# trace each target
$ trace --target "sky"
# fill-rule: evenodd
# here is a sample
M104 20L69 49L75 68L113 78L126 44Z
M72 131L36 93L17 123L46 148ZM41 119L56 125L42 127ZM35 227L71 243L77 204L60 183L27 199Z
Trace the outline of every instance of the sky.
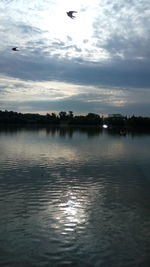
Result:
M76 114L86 114L90 112L100 114L110 114L119 113L125 115L150 116L150 4L149 0L73 0L0 0L0 7L0 110L11 110L24 113L38 113L43 114L64 111L72 111ZM73 10L77 11L75 19L68 18L66 11ZM12 51L12 47L19 47L19 52Z

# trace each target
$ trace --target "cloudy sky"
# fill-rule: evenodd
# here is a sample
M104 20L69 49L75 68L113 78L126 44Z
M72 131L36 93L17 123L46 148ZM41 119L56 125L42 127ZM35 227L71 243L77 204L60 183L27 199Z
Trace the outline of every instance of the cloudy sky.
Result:
M28 112L45 114L47 113L72 110L75 113L84 114L91 112L100 114L113 113L120 113L126 115L135 115L150 116L150 0L73 0L0 0L0 7L0 110L12 110L25 113ZM65 13L70 10L77 10L76 19L70 19ZM21 50L17 52L11 51L16 46Z

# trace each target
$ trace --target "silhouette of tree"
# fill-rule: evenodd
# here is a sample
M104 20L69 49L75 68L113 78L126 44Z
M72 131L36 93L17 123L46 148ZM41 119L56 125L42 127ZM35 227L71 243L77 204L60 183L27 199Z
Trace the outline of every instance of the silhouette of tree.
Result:
M103 124L107 124L108 126L124 128L133 128L150 129L150 118L148 117L140 117L142 116L137 117L133 115L133 116L127 118L126 116L113 116L105 118L101 117L97 114L91 113L86 114L88 115L78 115L74 116L73 111L68 111L68 113L65 111L60 111L58 115L54 113L49 114L48 112L46 115L34 114L28 113L24 114L6 110L4 111L0 110L0 123L3 124L22 124L24 125L29 124L31 125L36 124L53 125L53 124L57 125L61 124L78 126L100 126Z
M73 111L69 111L68 114L69 112L68 117L72 119L74 116Z
M65 111L61 111L60 113L59 111L59 116L60 120L66 120L67 116L67 113Z

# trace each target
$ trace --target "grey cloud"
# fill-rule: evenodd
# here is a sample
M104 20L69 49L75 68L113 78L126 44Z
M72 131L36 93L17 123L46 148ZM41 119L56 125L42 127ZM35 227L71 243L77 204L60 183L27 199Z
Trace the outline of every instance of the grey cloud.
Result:
M141 57L146 58L150 55L150 30L149 25L150 21L148 13L146 12L148 8L148 1L144 0L145 1L136 0L138 1L119 1L117 0L112 2L104 1L104 7L103 11L102 16L96 18L95 22L93 24L94 32L94 36L97 41L97 47L101 47L105 49L109 52L112 57L116 56L116 54L122 53L125 59L137 58Z
M65 46L65 42L63 42L60 40L57 41L53 42L52 41L51 45L57 47L55 48L59 47L60 48Z
M84 38L83 43L85 43L85 44L89 42L89 40L85 39Z
M106 85L118 86L135 87L145 87L149 88L150 82L150 68L149 61L135 60L125 60L115 59L109 62L93 63L86 63L82 58L78 58L78 61L75 62L71 60L61 60L55 56L50 58L44 57L37 51L36 55L31 58L23 56L11 56L8 60L8 57L4 55L1 58L0 63L1 73L17 78L23 79L25 80L42 81L54 80L75 83L75 84Z
M31 34L29 35L34 34L34 35L37 34L41 34L41 30L37 27L34 27L30 25L26 24L19 23L17 26L18 31L20 28L20 31L24 34Z
M107 40L107 43L102 47L104 48L110 52L113 57L120 54L124 56L123 57L127 59L131 59L132 58L133 60L137 58L147 59L150 55L150 44L148 40L145 40L138 37L131 37L130 40L126 39L124 36L120 36L116 34L114 34L111 38Z
M67 35L67 40L70 41L72 41L72 37L68 36Z
M108 102L96 102L92 103L87 101L83 101L80 99L65 99L67 100L57 101L26 101L19 103L21 102L11 102L3 103L5 102L0 102L1 109L15 110L19 112L34 112L36 113L38 109L38 112L54 112L52 111L58 112L62 110L67 111L71 110L76 113L87 113L91 112L98 113L120 113L125 115L150 116L150 114L149 103L131 103L133 104L128 103L124 106L115 106L110 103L112 102L106 103Z
M66 43L59 40L60 41L54 42L51 43L51 47L54 47L56 50L58 48L62 50L67 50L72 49L76 51L77 52L81 52L82 51L81 48L78 48L77 45L71 44L73 45L66 45Z
M83 49L79 48L75 45L70 45L66 46L62 49L67 50L72 49L76 51L77 52L81 52L82 50Z

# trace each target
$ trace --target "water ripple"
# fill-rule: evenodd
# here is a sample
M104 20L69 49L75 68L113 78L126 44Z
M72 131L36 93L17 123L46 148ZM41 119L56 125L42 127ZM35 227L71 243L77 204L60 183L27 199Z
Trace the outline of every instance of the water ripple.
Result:
M50 141L44 137L40 152L34 145L38 146L39 134L30 140L30 134L22 144L21 140L22 132L17 142L18 150L13 150L12 143L8 147L9 141L8 135L3 137L3 141L0 145L4 153L0 155L0 210L1 214L0 225L0 242L1 246L0 259L0 266L18 267L35 266L117 266L149 266L150 242L148 237L150 225L149 219L150 215L149 202L150 204L149 184L148 180L143 178L142 166L136 165L140 160L140 155L137 151L137 143L132 143L129 136L122 140L122 145L119 144L121 159L116 150L112 156L112 147L117 149L117 140L110 137L103 135L90 144L89 139L84 139L85 148L81 150L80 138L66 141L59 137L55 146L60 153L56 156L55 150L53 150L55 139L51 138L51 153L49 153ZM148 169L148 159L142 151L142 164L144 157ZM21 153L23 146L25 153ZM143 139L142 147L145 144ZM146 145L150 147L146 140ZM108 142L111 146L109 150ZM83 135L81 139L83 143Z

